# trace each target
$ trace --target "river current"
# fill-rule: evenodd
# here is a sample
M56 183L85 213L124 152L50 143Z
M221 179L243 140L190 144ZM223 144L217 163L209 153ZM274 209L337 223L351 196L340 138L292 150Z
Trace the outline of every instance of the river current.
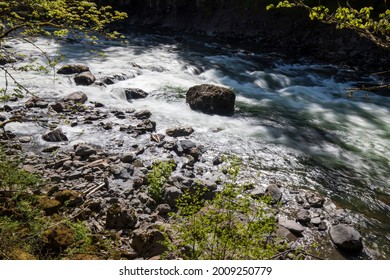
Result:
M346 89L364 81L375 81L373 77L363 76L354 70L333 65L316 64L290 59L287 55L263 51L243 45L231 45L215 42L213 38L159 33L148 34L135 32L127 35L127 44L108 42L92 46L82 42L64 43L40 38L34 43L53 58L61 54L66 56L61 63L80 63L88 65L97 78L118 74L125 74L130 78L111 85L82 87L76 86L70 77L58 75L52 76L38 72L17 72L14 76L20 78L27 87L42 97L59 98L75 91L82 90L88 95L89 100L101 102L107 106L150 110L158 124L157 131L164 132L166 128L178 125L190 125L195 129L194 138L216 153L236 154L244 159L264 177L264 184L272 179L294 189L314 189L333 200L337 206L350 210L365 239L378 257L390 259L390 97L358 92L349 97ZM206 83L216 84L232 88L237 93L236 114L232 117L212 116L192 111L185 102L185 94L189 87ZM34 45L15 40L11 43L15 49L26 54L28 63L45 63ZM141 100L127 100L123 88L140 88L150 94L148 98ZM99 142L98 136L91 133L91 142ZM34 128L25 126L26 133L34 133Z

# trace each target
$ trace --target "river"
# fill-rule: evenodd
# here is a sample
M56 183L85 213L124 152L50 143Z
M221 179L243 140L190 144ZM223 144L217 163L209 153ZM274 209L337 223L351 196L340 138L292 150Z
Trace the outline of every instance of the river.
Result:
M97 101L113 107L143 109L150 110L158 124L157 131L164 132L166 128L178 125L191 125L195 130L194 138L217 153L239 155L261 174L255 179L264 184L273 180L293 189L314 189L333 200L337 206L348 209L374 254L377 258L390 259L390 98L357 91L351 98L345 89L365 81L375 81L374 77L364 76L354 70L333 65L311 64L304 60L290 59L288 55L265 51L243 44L231 45L219 42L210 37L156 33L134 32L126 36L127 44L106 41L93 47L82 42L64 43L39 38L35 43L52 58L62 54L66 57L61 63L80 63L87 64L96 77L100 77L122 73L131 78L105 87L94 86L84 87L76 86L70 78L58 75L51 77L46 74L37 72L21 72L14 74L28 87L40 96L58 98L77 90L85 91L91 101ZM237 94L236 113L233 117L211 116L192 111L185 103L185 94L189 87L206 83L216 84L232 88ZM33 45L15 40L10 43L19 51L27 54L27 61L34 63L43 63L42 57ZM149 97L143 100L127 100L122 88L139 88L149 93Z

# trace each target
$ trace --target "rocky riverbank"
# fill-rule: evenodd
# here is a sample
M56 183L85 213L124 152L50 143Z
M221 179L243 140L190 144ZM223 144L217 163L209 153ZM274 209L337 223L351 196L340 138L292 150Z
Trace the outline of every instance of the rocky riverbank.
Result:
M138 98L148 98L148 94L141 89L129 88L123 91L129 98L129 106L125 111L96 102L89 102L87 96L81 91L71 93L63 99L43 98L13 99L0 106L0 120L4 129L0 135L0 139L9 155L22 153L24 158L22 166L26 170L40 175L48 181L40 195L46 196L40 206L47 215L63 214L67 217L83 221L93 233L113 232L119 236L122 258L158 259L165 249L160 243L164 235L161 228L170 224L168 213L176 210L175 200L187 189L200 184L208 190L210 197L222 187L220 180L221 168L225 164L219 151L196 142L191 136L194 131L193 127L183 126L171 127L163 133L156 133L159 124L154 121L152 113L147 110L137 111L131 108L131 100ZM347 258L374 258L368 248L363 248L364 240L353 227L357 228L349 211L337 208L331 200L313 191L296 189L278 182L270 183L263 182L257 175L256 167L243 160L241 180L251 182L248 191L252 197L269 195L279 222L278 234L289 242L290 252L301 247L307 250L315 243L319 244L318 251L312 254L324 258L344 258L347 251ZM164 186L162 201L158 202L151 197L149 190L148 174L155 161L173 161L175 169ZM65 74L76 83L100 87L127 78L121 75L96 79L91 69L82 66L68 66L59 71L60 75ZM22 127L31 125L39 127L42 133L35 135L26 135ZM105 140L100 144L91 139L91 135L97 135ZM277 258L293 258L297 256L283 253ZM70 132L72 128L77 128L78 133ZM299 257L314 258L304 254Z

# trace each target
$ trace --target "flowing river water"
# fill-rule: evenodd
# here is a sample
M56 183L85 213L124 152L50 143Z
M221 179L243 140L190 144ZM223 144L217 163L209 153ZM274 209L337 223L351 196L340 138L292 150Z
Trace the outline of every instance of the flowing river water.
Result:
M332 65L314 64L290 59L284 54L257 51L253 48L219 43L208 37L178 36L161 33L148 34L135 32L127 35L128 44L123 45L113 42L92 46L78 42L64 44L40 38L35 43L50 56L65 55L64 63L80 63L88 65L97 78L117 74L125 74L130 78L105 87L94 86L84 87L76 86L70 77L59 76L51 77L46 74L34 72L22 72L15 74L28 87L42 97L59 98L77 90L85 91L91 101L97 101L113 107L151 110L158 130L164 132L166 128L178 125L190 125L195 129L194 138L209 149L225 154L237 154L262 175L251 174L262 184L274 180L293 189L314 189L333 200L339 207L348 209L377 258L390 259L390 98L382 96L357 92L349 98L346 89L357 83L373 79L369 77L363 77L353 70ZM232 117L212 116L192 111L185 102L185 93L190 86L211 83L232 88L237 93L236 114ZM41 56L35 47L25 42L13 41L12 45L17 50L26 54L29 61L41 62ZM148 98L141 100L127 100L122 88L140 88L150 94ZM108 139L86 131L91 135L91 140L101 144ZM24 126L25 133L34 133L34 127Z

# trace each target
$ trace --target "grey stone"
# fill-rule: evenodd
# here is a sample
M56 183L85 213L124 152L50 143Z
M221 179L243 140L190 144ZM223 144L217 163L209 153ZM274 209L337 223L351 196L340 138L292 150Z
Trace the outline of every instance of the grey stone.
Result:
M213 85L203 84L192 87L187 91L186 96L186 101L190 106L190 108L194 110L198 110L204 113L210 114L229 115L234 115L235 93L230 89Z
M23 136L19 138L19 142L24 143L28 143L32 141L32 137L28 136Z
M320 231L325 231L327 229L327 225L325 221L323 221L319 224L318 229Z
M135 88L130 88L125 90L125 94L127 99L137 99L146 98L148 95L149 94L141 89Z
M265 192L266 197L267 196L270 196L270 202L271 204L275 204L279 202L280 201L282 197L282 193L279 188L279 187L275 185L272 185L268 186Z
M88 86L94 83L96 79L94 75L91 72L87 71L76 75L74 78L76 85L79 85Z
M296 202L301 205L304 204L304 200L301 195L297 195L295 198Z
M79 91L72 93L67 96L62 100L65 102L70 102L75 104L77 103L84 104L88 99L85 93L80 91Z
M152 115L150 111L148 110L142 110L144 111L140 111L134 114L134 115L137 119L146 120L144 119L149 119L151 116Z
M310 206L316 208L321 208L323 205L325 201L325 198L318 194L314 193L306 193L305 197Z
M84 144L80 144L75 147L75 152L76 156L85 157L89 157L91 155L95 155L97 153L96 149L89 145Z
M310 222L312 224L315 226L319 226L321 222L321 221L320 217L315 217L311 219Z
M107 85L111 85L116 83L120 81L123 81L129 79L129 77L125 74L116 74L102 78L102 82Z
M297 234L301 234L305 229L299 224L292 220L285 219L281 219L280 221L279 219L279 224L284 227L291 231L292 233Z
M330 237L332 241L338 248L350 251L361 251L363 247L362 240L362 238L359 232L352 227L351 227L341 224L334 226L329 230Z
M166 133L167 135L173 137L178 137L187 136L191 135L194 131L194 129L190 126L181 126L183 127L169 128L166 131Z
M311 218L310 212L306 210L301 210L297 215L297 221L304 224L310 222Z
M46 141L51 142L55 142L68 141L68 139L66 135L64 134L60 128L57 128L43 135L42 138Z
M122 162L125 163L131 163L135 160L136 156L134 153L127 153L123 155L121 159Z

